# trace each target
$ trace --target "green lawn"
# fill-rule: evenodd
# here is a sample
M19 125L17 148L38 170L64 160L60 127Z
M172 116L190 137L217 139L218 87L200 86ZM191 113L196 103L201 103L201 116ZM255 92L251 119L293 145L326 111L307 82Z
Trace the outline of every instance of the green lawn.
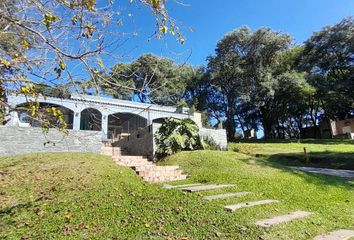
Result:
M351 180L292 171L276 163L263 161L253 157L234 152L202 151L183 152L170 157L160 164L178 164L192 177L185 182L220 183L235 183L235 188L210 191L203 193L207 195L235 191L252 191L251 195L209 202L203 201L200 194L187 194L175 189L163 189L161 184L148 184L142 181L131 169L115 165L109 157L92 154L36 154L16 157L0 158L0 239L172 239L179 239L183 237L190 239L310 239L321 233L342 228L354 229L354 181ZM287 213L296 210L312 211L314 214L307 218L267 229L257 227L253 224L257 220ZM223 205L262 199L276 199L282 202L271 205L242 209L233 213L223 210Z
M354 170L354 140L302 140L300 143L296 141L282 141L264 142L260 141L254 142L229 143L228 148L232 151L248 154L270 162L278 162L284 165L296 165L333 168ZM305 157L304 152L305 147L309 158Z

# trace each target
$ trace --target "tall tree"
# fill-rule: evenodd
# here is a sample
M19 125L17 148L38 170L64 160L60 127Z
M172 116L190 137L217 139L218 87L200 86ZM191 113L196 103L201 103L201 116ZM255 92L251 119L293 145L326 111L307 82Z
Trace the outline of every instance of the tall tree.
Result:
M152 54L144 54L131 63L119 63L114 66L108 76L109 82L99 82L105 92L110 93L115 97L131 98L133 95L137 97L140 102L151 102L163 105L177 105L182 99L185 93L187 79L191 78L195 74L193 68L187 65L178 66L171 59L159 57ZM125 89L121 87L125 85Z
M272 101L277 84L277 79L273 74L278 63L277 61L279 54L288 49L291 42L290 36L286 34L282 34L272 31L268 28L262 28L252 33L248 27L243 27L228 34L219 41L216 48L216 56L208 58L209 62L208 66L211 73L214 84L219 87L226 100L226 113L228 138L233 139L236 126L236 108L244 103L251 104L258 110L260 118L266 138L270 137L274 120L272 113L273 108Z
M245 57L245 69L248 81L246 82L249 89L251 89L249 96L250 100L249 101L254 104L255 107L259 109L260 119L262 123L265 138L272 138L273 125L277 120L272 113L275 109L274 98L277 88L279 79L275 73L275 70L279 63L278 60L280 54L285 51L288 50L291 42L291 37L286 34L282 34L275 32L268 28L262 28L251 34L247 45L247 54Z
M354 110L354 23L354 19L349 17L334 25L325 27L320 31L313 34L313 36L305 42L303 58L301 62L303 68L311 74L309 80L312 85L317 89L317 99L321 104L321 106L325 112L326 117L331 118L345 118L351 116Z
M249 39L250 31L248 28L240 28L224 36L217 44L215 51L215 56L208 56L208 69L211 79L212 84L219 89L225 101L225 110L227 135L229 140L233 140L236 131L235 112L235 107L238 100L243 95L246 78L244 72L245 56L247 53L247 47Z

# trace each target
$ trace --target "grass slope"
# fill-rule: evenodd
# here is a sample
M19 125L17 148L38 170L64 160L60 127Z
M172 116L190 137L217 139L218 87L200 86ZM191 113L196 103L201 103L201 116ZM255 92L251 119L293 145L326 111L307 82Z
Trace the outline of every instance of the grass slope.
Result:
M263 141L251 142L229 143L228 148L230 150L254 156L260 157L261 159L265 159L271 162L278 162L285 165L296 165L343 169L354 170L354 140L302 140L301 143L296 141L289 141L283 140L285 141L261 142ZM308 156L308 163L305 159L304 152L304 148L306 148Z
M187 194L175 189L163 189L160 184L145 184L131 169L115 165L109 157L91 154L36 154L16 157L0 158L0 239L96 239L179 239L183 237L190 239L310 239L321 233L341 228L354 229L354 182L344 179L289 171L279 165L270 165L265 161L260 161L252 157L234 152L198 151L194 152L183 152L170 157L160 164L179 164L191 177L187 182L220 183L233 183L237 185L233 188L204 192L205 195L235 191L251 191L253 194L238 198L208 202L202 200L201 194ZM314 212L309 218L266 229L254 226L256 220L287 213L296 210L302 210ZM262 199L276 199L282 201L276 204L245 209L232 213L223 210L223 205Z

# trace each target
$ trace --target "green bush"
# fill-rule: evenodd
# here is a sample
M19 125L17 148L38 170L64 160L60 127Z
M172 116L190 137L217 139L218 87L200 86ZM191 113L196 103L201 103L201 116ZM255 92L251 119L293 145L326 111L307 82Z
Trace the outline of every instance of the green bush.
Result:
M198 133L199 130L198 127L193 120L189 119L180 119L170 118L164 122L155 134L155 141L157 145L156 155L157 159L170 155L183 150L194 150L203 149L203 143Z
M219 146L217 144L212 138L205 138L201 140L202 144L204 150L220 150Z

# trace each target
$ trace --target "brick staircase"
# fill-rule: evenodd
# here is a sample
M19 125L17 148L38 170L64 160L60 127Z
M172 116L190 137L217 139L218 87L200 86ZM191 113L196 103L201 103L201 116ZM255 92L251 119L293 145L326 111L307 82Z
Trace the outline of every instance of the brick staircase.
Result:
M118 147L102 146L101 149L101 154L105 155L112 156L113 161L119 165L131 167L135 172L147 182L156 183L183 180L187 178L187 175L183 174L179 167L180 166L158 166L156 165L145 157L141 156L134 156L128 155L125 151Z

